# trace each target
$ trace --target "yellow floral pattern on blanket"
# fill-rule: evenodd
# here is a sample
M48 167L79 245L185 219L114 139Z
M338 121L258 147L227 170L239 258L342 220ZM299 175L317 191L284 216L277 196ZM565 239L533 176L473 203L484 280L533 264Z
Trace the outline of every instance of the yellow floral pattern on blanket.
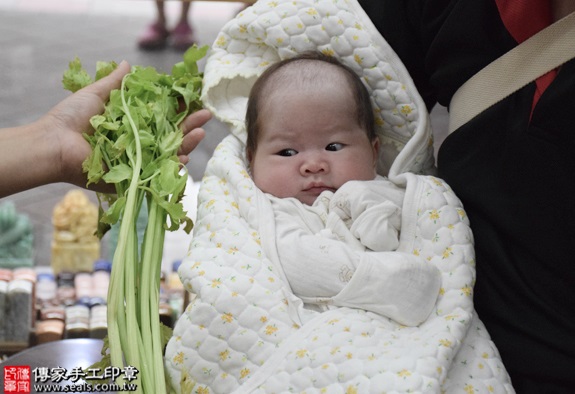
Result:
M209 163L198 197L198 215L189 254L179 271L187 290L197 295L177 323L166 351L166 366L173 388L178 392L211 393L229 393L241 387L248 392L344 392L348 393L379 392L503 393L513 391L497 350L473 310L474 261L473 238L465 212L456 196L441 179L413 174L428 172L432 164L430 137L422 127L425 109L394 53L380 41L373 41L374 32L356 0L259 1L227 23L214 43L205 71L203 100L219 119L229 124L232 132L218 147ZM270 261L261 242L258 223L266 219L256 208L259 194L248 173L244 151L243 110L245 106L245 89L270 63L309 49L318 50L337 57L358 72L372 94L384 155L394 158L406 153L404 161L412 173L398 179L408 185L417 185L410 211L412 227L401 229L410 235L401 242L400 250L420 256L442 272L442 288L435 308L428 320L418 327L404 327L385 317L361 310L341 308L316 315L311 321L301 325L293 317L294 297L283 277Z
M174 386L183 375L175 371L186 371L185 377L194 381L194 392L230 392L256 377L285 342L291 341L291 347L276 365L276 371L258 387L259 393L272 392L289 382L289 386L331 392L338 387L365 392L368 387L411 392L464 392L473 388L477 392L504 392L506 372L481 322L473 317L472 292L474 277L474 258L471 232L462 207L450 188L437 178L412 175L414 182L421 182L423 186L416 210L418 224L411 244L404 245L437 266L443 273L442 291L432 317L420 327L404 327L388 319L364 311L342 308L335 316L329 315L313 327L299 327L289 316L285 284L263 253L258 230L245 219L252 216L256 190L250 178L244 177L245 165L241 160L243 145L231 135L216 150L200 191L197 223L189 257L181 272L186 288L198 295L178 323L167 351ZM415 353L418 357L405 357ZM305 329L305 335L297 337Z

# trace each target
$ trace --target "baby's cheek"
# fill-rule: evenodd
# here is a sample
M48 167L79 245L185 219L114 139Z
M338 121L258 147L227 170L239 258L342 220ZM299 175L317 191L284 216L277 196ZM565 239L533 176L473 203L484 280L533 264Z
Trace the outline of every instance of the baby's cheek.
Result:
M252 169L252 177L257 187L264 192L268 193L280 198L293 197L297 191L297 174L294 174L293 169L284 163L279 163L273 160L261 160L256 162Z
M278 186L275 181L273 174L268 171L262 169L258 169L253 172L253 178L254 182L259 189L266 193L270 193L271 194L276 195Z

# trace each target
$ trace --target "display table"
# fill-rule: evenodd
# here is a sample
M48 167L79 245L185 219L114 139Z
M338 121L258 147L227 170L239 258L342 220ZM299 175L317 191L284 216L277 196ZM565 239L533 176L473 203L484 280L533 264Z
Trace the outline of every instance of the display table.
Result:
M85 369L102 358L100 353L103 345L103 341L99 339L83 339L69 339L50 342L29 348L13 355L0 364L0 373L2 385L0 387L4 388L4 373L5 367L18 366L29 366L32 373L32 384L34 384L34 375L33 371L37 368L46 368L49 370L56 368L62 368L69 372L79 368ZM60 385L70 384L70 381L64 380ZM32 394L37 391L31 390Z

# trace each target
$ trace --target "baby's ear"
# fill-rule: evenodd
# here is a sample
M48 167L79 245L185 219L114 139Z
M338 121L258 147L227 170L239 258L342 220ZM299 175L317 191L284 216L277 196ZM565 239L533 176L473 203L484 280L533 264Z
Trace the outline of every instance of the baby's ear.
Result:
M380 141L378 137L376 137L372 142L372 146L375 152L378 153L379 153Z
M252 161L253 157L253 153L251 148L246 147L245 154L246 152L246 157L249 165L251 166Z
M377 137L372 141L372 145L374 156L374 164L377 168L377 164L379 159L379 155L380 141L378 137Z

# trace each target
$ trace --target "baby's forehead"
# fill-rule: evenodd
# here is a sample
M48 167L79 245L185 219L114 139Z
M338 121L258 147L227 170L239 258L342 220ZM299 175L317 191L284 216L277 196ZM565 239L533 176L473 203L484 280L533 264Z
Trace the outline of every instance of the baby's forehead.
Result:
M340 68L336 65L319 60L307 59L302 59L297 61L291 62L286 64L274 71L270 76L266 84L266 88L274 88L274 90L279 87L290 88L304 88L317 86L321 87L324 83L349 85L344 70Z

